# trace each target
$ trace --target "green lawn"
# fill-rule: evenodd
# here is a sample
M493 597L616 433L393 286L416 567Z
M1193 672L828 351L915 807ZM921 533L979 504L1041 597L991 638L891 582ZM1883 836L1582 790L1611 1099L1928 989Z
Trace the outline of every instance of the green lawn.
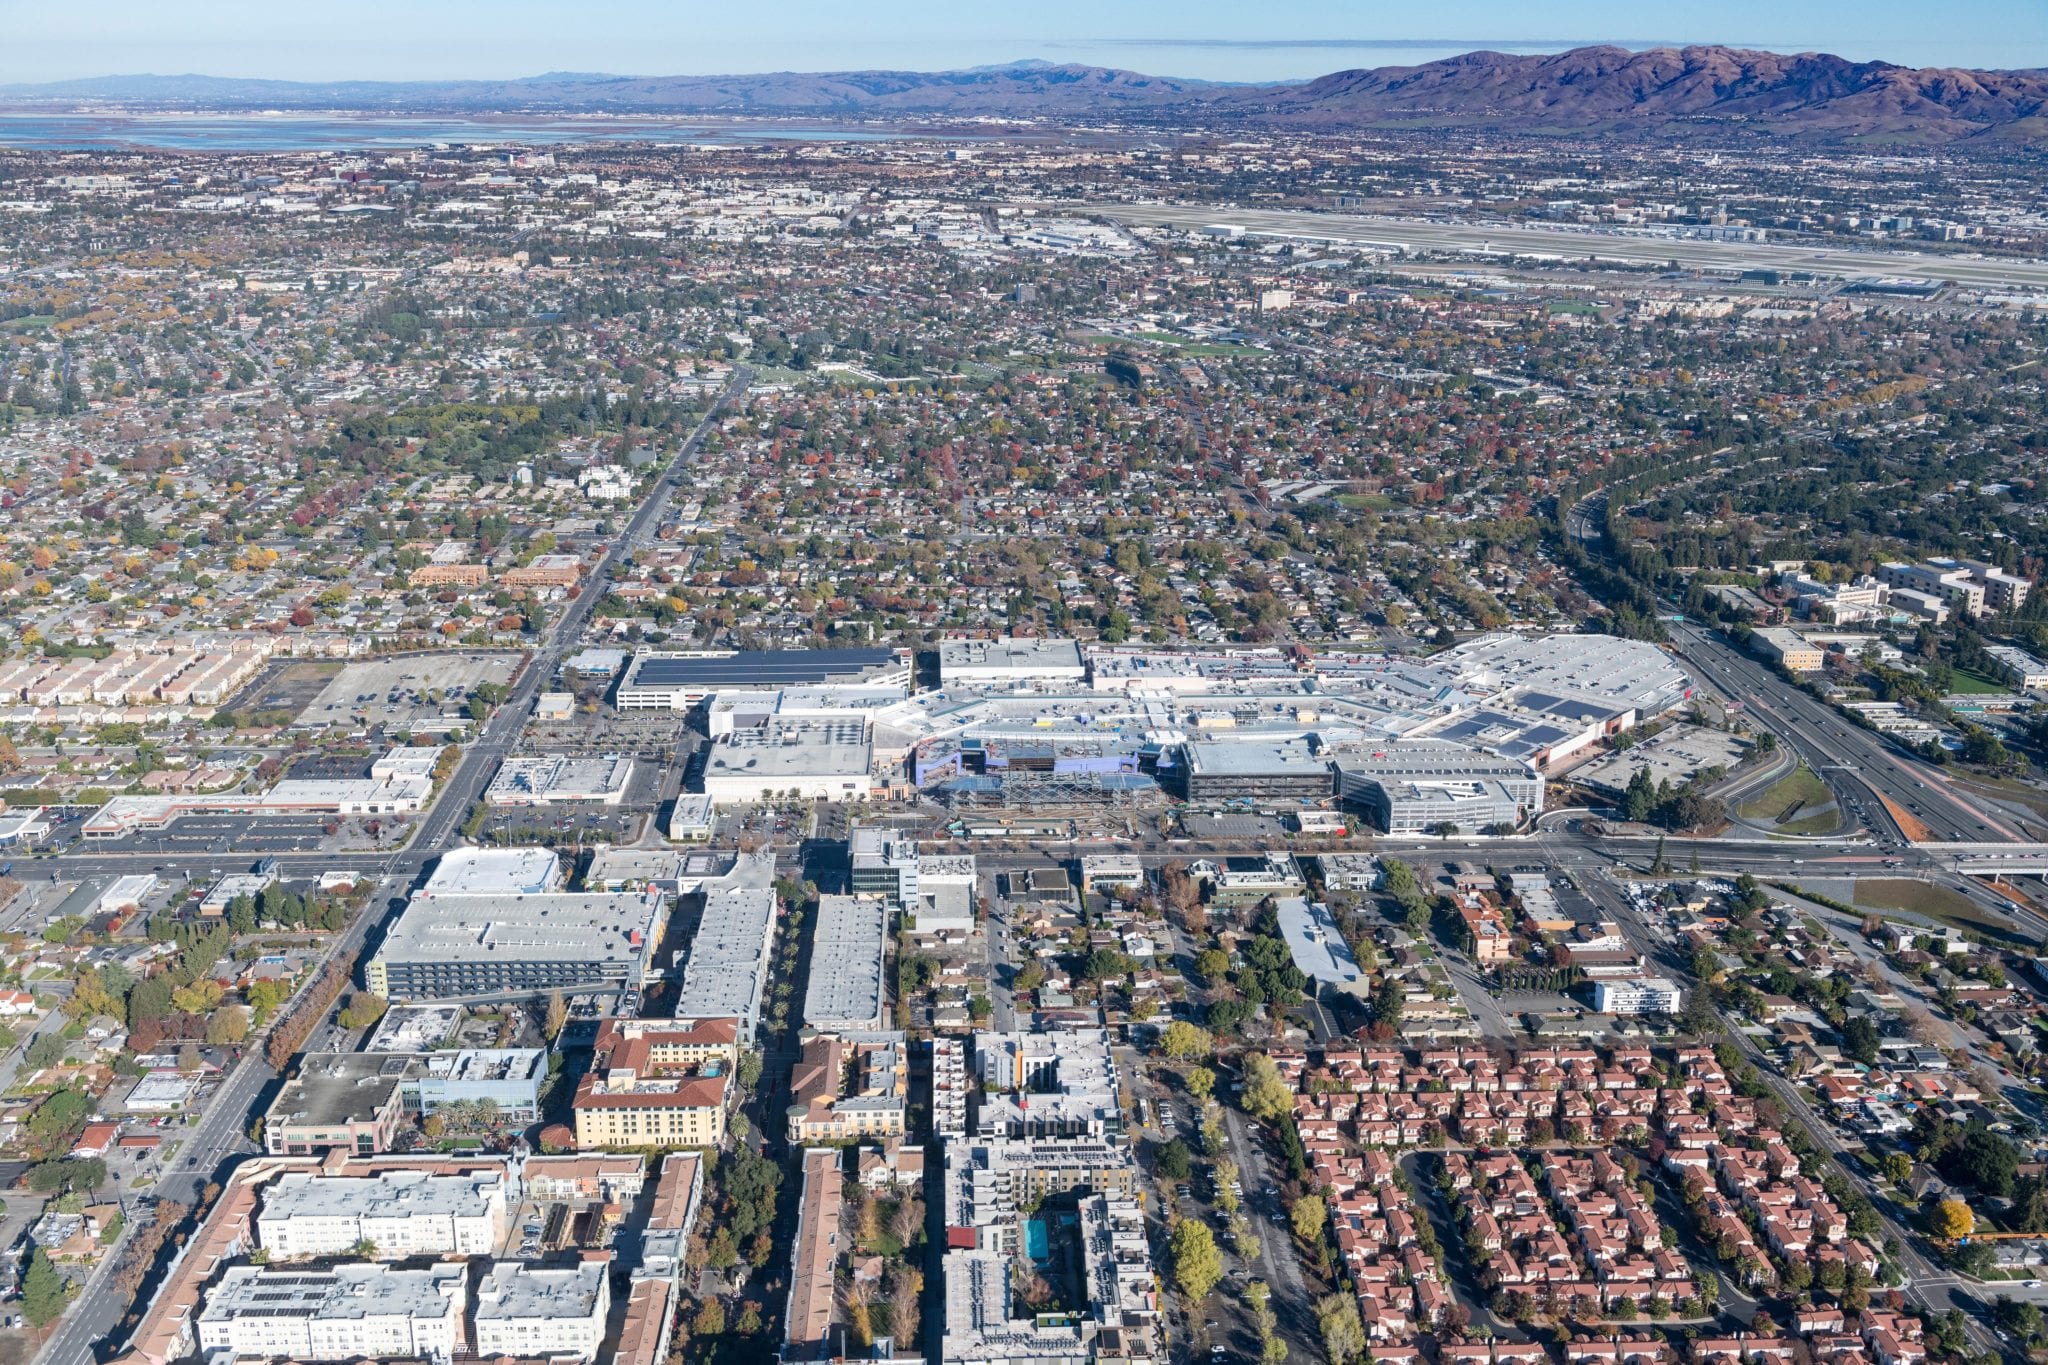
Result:
M1952 671L1951 692L1958 695L2001 694L2011 692L2011 688L2003 683L1968 669L1957 668Z
M1264 348L1254 346L1217 343L1195 343L1181 345L1182 354L1194 357L1224 357L1255 356L1269 354Z
M1746 819L1781 821L1789 814L1800 812L1785 829L1793 833L1808 832L1797 827L1821 818L1822 813L1804 814L1807 809L1833 805L1833 795L1813 771L1803 764L1739 807L1737 812ZM1827 813L1820 829L1832 828L1838 821L1832 813Z

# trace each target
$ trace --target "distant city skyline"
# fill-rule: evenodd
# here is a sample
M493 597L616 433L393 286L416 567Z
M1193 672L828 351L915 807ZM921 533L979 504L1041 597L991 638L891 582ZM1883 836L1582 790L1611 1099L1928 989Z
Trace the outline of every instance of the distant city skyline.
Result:
M1540 53L1604 41L1634 48L1699 42L1806 52L1914 66L2048 67L2048 29L2038 0L1956 0L1938 8L1895 0L1728 0L1715 8L1648 14L1637 0L1554 0L1537 15L1513 0L1453 0L1399 13L1349 0L1279 0L1257 6L1211 0L1130 0L1120 7L1046 0L1028 12L979 10L928 0L875 0L855 6L819 0L785 0L770 10L651 0L594 0L568 8L555 0L442 0L425 7L403 0L309 0L287 5L241 0L166 5L159 0L84 0L67 6L16 7L0 65L0 81L12 83L143 73L299 80L512 78L568 69L651 76L866 69L944 70L1033 59L1121 67L1159 75L1228 81L1299 80L1350 67L1417 64L1481 48Z

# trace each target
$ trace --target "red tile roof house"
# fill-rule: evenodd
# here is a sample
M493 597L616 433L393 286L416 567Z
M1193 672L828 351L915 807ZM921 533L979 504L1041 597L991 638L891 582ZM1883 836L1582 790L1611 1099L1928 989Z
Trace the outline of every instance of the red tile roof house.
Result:
M97 1122L88 1124L71 1150L70 1156L89 1158L102 1157L112 1148L119 1133L119 1125L111 1122Z

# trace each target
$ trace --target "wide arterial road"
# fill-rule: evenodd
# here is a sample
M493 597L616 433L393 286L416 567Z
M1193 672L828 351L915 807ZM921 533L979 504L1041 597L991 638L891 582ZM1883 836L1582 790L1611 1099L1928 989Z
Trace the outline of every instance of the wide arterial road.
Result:
M502 706L490 717L405 847L391 852L347 855L276 855L287 875L347 869L377 876L380 883L368 907L329 948L329 954L364 949L383 928L428 864L448 847L501 760L515 745L541 689L553 678L565 652L579 640L618 560L639 546L664 513L675 490L699 456L702 440L733 398L751 382L752 370L736 367L731 380L679 450L666 472L585 578L583 591L569 603ZM211 1098L199 1124L183 1141L176 1160L150 1191L151 1198L193 1204L206 1184L224 1180L233 1161L251 1147L247 1137L276 1073L265 1063L260 1039L252 1039L242 1059ZM125 1236L109 1253L36 1357L36 1365L93 1365L99 1350L109 1350L131 1301L111 1283L110 1269L125 1249ZM70 875L89 875L106 866L131 871L137 861L150 860L185 871L203 872L224 858L263 857L261 849L182 859L148 853L119 854L84 850L55 861ZM149 1218L146 1208L131 1213L130 1227Z

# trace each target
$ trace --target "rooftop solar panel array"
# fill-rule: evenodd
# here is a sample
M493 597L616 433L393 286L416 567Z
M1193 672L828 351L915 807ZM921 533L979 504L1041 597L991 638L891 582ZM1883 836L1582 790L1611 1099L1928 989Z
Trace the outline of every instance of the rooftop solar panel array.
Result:
M894 650L884 647L833 650L754 651L719 657L689 658L648 657L640 660L628 681L632 686L783 686L822 683L837 678L856 675L890 664L894 657Z

